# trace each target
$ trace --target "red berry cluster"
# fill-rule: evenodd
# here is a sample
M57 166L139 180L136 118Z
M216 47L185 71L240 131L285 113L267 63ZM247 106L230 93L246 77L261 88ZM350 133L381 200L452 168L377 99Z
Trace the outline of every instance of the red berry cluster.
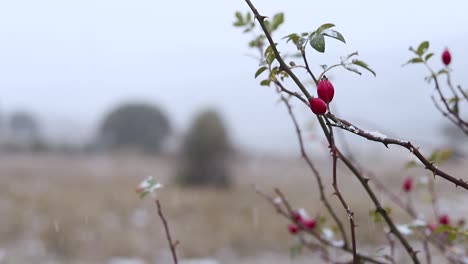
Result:
M309 101L310 107L313 113L317 115L322 115L326 113L328 107L327 105L333 100L334 94L334 88L331 82L324 76L319 82L317 86L317 88L318 98L313 97L309 99Z
M294 212L293 216L295 223L292 223L288 225L288 229L291 234L296 234L300 231L302 227L305 227L307 229L314 229L316 225L316 220L314 219L304 219L300 213L296 211L297 212Z

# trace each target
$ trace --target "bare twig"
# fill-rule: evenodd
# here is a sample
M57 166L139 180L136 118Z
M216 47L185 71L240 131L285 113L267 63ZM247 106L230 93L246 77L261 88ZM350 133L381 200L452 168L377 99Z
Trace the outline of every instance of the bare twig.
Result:
M155 202L157 206L157 208L158 214L163 223L166 234L166 237L169 244L173 259L174 264L177 264L178 262L176 251L176 248L179 243L179 241L177 241L173 242L171 236L167 221L164 216L159 200L156 200Z

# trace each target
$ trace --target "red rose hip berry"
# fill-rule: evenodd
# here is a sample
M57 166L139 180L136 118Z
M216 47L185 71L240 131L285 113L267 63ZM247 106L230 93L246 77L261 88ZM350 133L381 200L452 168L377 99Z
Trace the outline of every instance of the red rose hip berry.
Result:
M314 229L316 225L316 221L313 219L308 219L310 220L306 220L302 222L303 225L309 229Z
M450 64L451 60L451 55L448 49L445 49L442 54L442 60L444 64L444 65L448 66Z
M439 219L439 223L443 225L449 225L450 223L450 219L448 215L446 214L444 214L440 216Z
M325 77L320 80L317 86L317 89L318 97L323 100L327 104L331 102L334 96L334 88L331 82Z
M322 115L326 113L327 109L327 105L322 99L318 98L310 98L309 101L310 107L313 113L317 115Z
M405 192L410 192L412 190L413 184L413 179L410 177L409 177L404 181L403 186L404 193Z
M291 234L295 234L297 233L299 229L297 225L293 224L289 224L288 227L288 229Z

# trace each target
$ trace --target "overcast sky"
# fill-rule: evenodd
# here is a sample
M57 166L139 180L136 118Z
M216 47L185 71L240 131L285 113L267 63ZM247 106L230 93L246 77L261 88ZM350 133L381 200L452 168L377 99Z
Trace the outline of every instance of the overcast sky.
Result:
M0 110L7 113L20 108L32 111L56 134L64 139L90 137L105 112L117 104L127 100L143 100L160 105L167 113L178 131L183 133L196 111L209 107L215 107L221 111L238 145L255 151L296 150L295 135L283 106L276 104L277 96L273 90L258 85L258 81L252 77L259 63L248 56L255 52L249 51L246 44L250 37L232 26L234 11L248 11L244 0L223 1L97 0L66 1L62 0L0 0ZM433 107L429 97L432 87L422 80L427 73L422 66L400 67L410 56L408 47L429 39L432 51L439 53L448 45L453 55L454 81L468 87L468 53L465 49L468 45L468 3L457 0L435 1L301 1L253 0L262 14L271 15L279 11L285 11L286 22L275 37L284 49L280 38L292 32L310 31L327 22L334 23L347 40L347 45L332 41L327 41L327 53L321 56L310 49L309 57L316 72L319 64L330 64L338 62L340 56L359 50L361 58L370 64L377 73L377 79L368 73L361 76L340 70L333 73L336 92L334 102L343 117L363 126L406 138L427 138L423 141L431 141L441 117ZM310 111L297 104L296 109L304 125L310 117ZM440 58L438 54L432 61L435 68L441 67ZM67 125L59 130L51 129L53 123Z

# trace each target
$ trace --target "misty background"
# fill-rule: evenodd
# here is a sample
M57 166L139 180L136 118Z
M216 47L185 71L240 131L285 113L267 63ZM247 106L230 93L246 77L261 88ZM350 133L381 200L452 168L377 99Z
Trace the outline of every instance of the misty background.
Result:
M236 146L251 152L297 153L295 135L284 107L276 103L278 97L272 88L260 87L253 77L259 63L248 55L257 55L246 47L251 37L232 26L235 11L247 12L245 1L151 1L91 0L69 1L52 0L44 1L20 1L0 1L0 111L3 115L19 110L29 111L37 117L47 140L60 143L84 143L93 138L104 115L117 105L127 100L140 100L160 106L169 117L176 133L184 133L195 111L212 106L221 112ZM468 77L461 69L468 68L468 54L466 50L468 38L466 3L461 1L396 1L388 2L296 1L292 2L259 0L254 2L263 15L272 15L277 12L285 12L285 23L274 37L282 49L287 46L280 38L290 33L313 30L323 23L331 22L346 37L347 45L334 41L327 41L326 54L318 54L309 49L309 59L315 72L320 71L319 64L339 63L339 57L357 50L361 58L377 72L377 78L365 73L361 76L340 69L332 73L336 93L334 105L339 107L339 115L364 127L408 139L425 139L416 143L431 144L431 139L440 135L440 122L448 123L433 106L429 96L434 88L422 79L429 73L422 65L400 66L410 58L409 45L416 46L423 40L429 40L436 55L431 62L435 70L441 67L440 54L446 46L452 51L453 81L463 85L468 83ZM307 125L311 111L296 103L296 110L303 125Z

